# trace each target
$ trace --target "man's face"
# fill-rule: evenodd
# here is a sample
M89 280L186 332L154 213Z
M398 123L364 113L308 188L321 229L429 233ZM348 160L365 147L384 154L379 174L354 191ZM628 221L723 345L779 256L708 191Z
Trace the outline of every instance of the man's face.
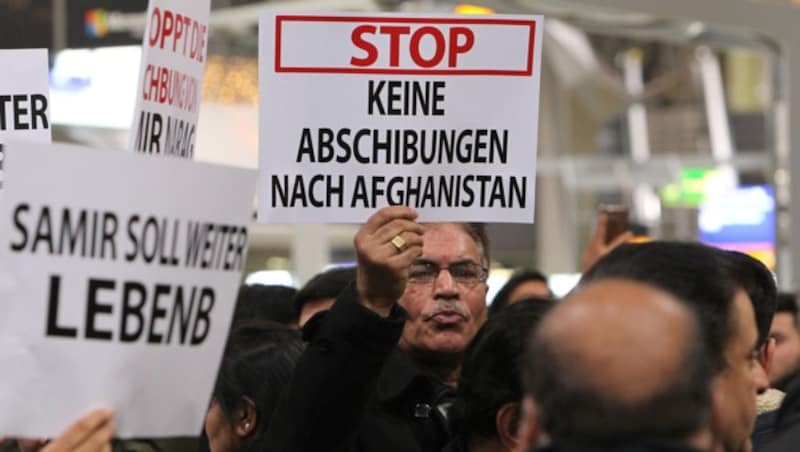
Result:
M754 311L749 297L744 291L738 290L734 298L734 313L731 322L731 334L725 352L726 369L716 378L718 423L722 442L726 452L738 452L749 451L751 447L749 439L752 431L756 414L756 395L758 391L764 389L768 383L757 359L758 355L757 344L758 339Z
M770 333L770 336L774 338L776 342L774 357L773 358L770 379L771 384L775 385L781 383L787 378L800 371L800 332L798 332L795 318L793 314L789 312L777 312L774 317Z
M459 225L448 223L427 224L423 237L423 254L417 262L428 266L443 269L429 282L415 282L412 274L399 303L409 313L400 344L403 348L430 353L462 353L486 319L486 301L487 285L481 281L470 283L459 282L450 271L444 269L449 267L472 263L480 267L484 265L478 245Z

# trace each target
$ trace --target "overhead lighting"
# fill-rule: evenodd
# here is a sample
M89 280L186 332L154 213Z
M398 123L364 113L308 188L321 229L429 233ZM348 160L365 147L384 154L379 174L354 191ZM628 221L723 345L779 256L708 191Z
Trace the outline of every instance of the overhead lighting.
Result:
M454 7L454 13L458 14L467 15L483 15L494 14L495 10L491 8L483 6L468 4L460 4Z

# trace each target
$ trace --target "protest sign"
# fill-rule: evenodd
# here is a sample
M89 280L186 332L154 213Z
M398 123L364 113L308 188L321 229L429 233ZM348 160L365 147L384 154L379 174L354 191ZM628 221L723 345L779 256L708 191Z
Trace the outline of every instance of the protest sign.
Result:
M260 23L260 142L259 221L266 222L363 222L376 208L402 203L418 210L423 221L467 221L533 222L537 138L542 21L540 17L497 16L489 17L376 15L372 16L264 14Z
M13 141L20 142L38 142L47 143L51 142L51 130L49 118L49 77L48 54L46 49L20 49L18 50L0 50L0 65L3 69L3 73L0 77L0 144Z
M62 145L12 144L5 149L10 168L0 205L0 294L4 304L0 330L0 436L52 437L92 407L103 405L114 408L121 437L146 437L196 435L202 424L228 330L245 257L256 175L254 171Z
M136 105L130 137L130 148L136 152L176 156L190 159L193 157L206 58L210 0L151 0L147 12L147 22L143 42L142 59Z

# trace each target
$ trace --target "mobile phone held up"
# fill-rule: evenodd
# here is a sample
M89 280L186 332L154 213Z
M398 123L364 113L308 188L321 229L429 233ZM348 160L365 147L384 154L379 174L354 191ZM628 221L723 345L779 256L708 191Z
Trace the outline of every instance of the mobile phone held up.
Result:
M607 220L606 227L605 242L606 244L610 243L615 239L629 230L630 226L629 221L629 210L627 206L621 205L602 205L600 208L600 212L606 215Z

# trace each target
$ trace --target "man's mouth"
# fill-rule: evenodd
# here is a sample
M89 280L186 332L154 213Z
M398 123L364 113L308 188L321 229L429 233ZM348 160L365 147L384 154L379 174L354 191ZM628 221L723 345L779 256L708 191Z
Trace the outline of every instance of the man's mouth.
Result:
M465 320L462 315L454 311L445 311L434 314L432 317L431 315L431 320L436 323L440 325L451 325L462 322Z

